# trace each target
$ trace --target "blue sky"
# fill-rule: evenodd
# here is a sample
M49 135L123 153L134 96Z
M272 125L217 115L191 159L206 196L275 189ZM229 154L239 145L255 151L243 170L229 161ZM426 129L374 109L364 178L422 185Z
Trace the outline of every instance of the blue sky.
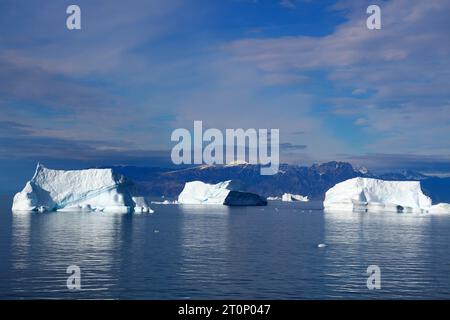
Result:
M0 185L12 187L31 175L37 160L59 169L111 164L158 165L167 163L171 148L170 133L177 128L192 128L194 120L203 120L204 127L227 128L279 128L282 144L282 161L306 165L331 160L343 160L381 170L414 168L425 171L450 171L450 40L449 1L400 0L380 1L262 0L172 1L136 0L126 1L2 0L0 8ZM65 28L66 9L69 4L78 4L82 11L82 31L70 31ZM382 10L382 30L370 31L365 26L367 5L379 4Z

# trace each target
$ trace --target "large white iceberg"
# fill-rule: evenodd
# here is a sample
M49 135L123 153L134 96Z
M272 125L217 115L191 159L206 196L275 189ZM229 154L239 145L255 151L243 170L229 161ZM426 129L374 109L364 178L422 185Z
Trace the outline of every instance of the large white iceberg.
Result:
M133 184L123 176L115 173L112 169L101 169L71 170L69 171L48 169L39 163L32 179L27 182L23 190L15 195L12 208L13 211L80 211L129 212L152 212L148 205L147 201L142 197L133 196Z
M267 201L259 195L251 193L238 191L235 190L236 186L230 180L214 184L209 184L199 181L186 182L183 190L178 197L178 204L210 204L234 206L244 206L267 205Z
M326 192L324 203L325 210L366 211L411 212L423 213L428 211L432 205L432 200L422 192L420 182L416 181L387 181L376 179L358 177L337 184Z
M284 193L282 196L281 200L287 202L299 201L304 202L308 202L309 200L307 196L297 195L288 193Z

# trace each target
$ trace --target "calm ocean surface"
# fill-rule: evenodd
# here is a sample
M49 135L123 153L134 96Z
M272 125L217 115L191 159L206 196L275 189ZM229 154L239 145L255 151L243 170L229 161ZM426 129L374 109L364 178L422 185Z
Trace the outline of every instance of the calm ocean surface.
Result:
M214 208L185 207L174 205L151 205L156 213L147 215L125 215L82 213L13 214L10 210L11 197L0 197L0 299L42 298L151 299L372 299L388 298L409 299L450 299L450 215L434 216L399 214L325 214L316 204L270 202L268 207ZM71 291L66 288L67 268L70 264L81 267L81 291ZM381 270L381 290L368 290L366 269L369 265L378 265ZM326 248L317 248L320 243L328 244Z

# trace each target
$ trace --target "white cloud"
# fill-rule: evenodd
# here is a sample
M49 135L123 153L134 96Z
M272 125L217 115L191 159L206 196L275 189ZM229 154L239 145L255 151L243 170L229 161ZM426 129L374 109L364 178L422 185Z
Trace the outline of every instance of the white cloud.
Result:
M342 1L333 8L348 10L348 21L339 26L329 35L320 37L304 36L291 36L272 38L244 39L232 42L225 48L237 62L254 66L264 74L286 74L322 71L337 91L324 100L316 95L316 102L329 105L329 109L335 116L352 118L356 126L363 125L367 133L376 139L364 146L375 152L405 152L450 154L450 145L447 141L450 134L450 93L447 86L450 81L450 42L448 36L450 29L450 21L447 16L450 11L450 2L445 0L427 1L394 0L381 3L383 26L381 30L368 30L365 25L367 1Z

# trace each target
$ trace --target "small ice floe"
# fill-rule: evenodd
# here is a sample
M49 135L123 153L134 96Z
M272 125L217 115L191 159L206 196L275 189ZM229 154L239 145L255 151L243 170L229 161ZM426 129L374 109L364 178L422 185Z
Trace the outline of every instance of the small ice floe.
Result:
M323 243L322 243L318 245L318 248L323 248L327 247L327 245Z
M441 214L450 213L450 204L446 203L440 203L435 205L434 205L427 209L427 212L433 214Z
M280 210L277 208L275 208L275 211L278 212Z
M284 193L282 196L281 200L285 202L293 202L297 201L304 202L308 202L309 200L307 196L297 195L288 193Z
M178 204L178 201L176 200L172 201L166 200L162 201L154 201L150 202L153 204L166 205L174 204Z

